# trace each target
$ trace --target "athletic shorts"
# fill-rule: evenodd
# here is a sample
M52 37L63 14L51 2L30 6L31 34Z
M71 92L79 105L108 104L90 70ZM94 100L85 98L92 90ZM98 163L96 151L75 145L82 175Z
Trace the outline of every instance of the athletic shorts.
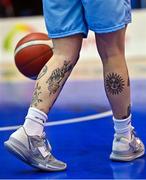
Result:
M88 30L92 30L96 33L107 33L116 31L125 27L125 25L131 22L131 9L130 0L43 0L43 8L45 21L49 37L52 38L59 38L69 36L80 33L83 33L85 38L86 36L87 38Z

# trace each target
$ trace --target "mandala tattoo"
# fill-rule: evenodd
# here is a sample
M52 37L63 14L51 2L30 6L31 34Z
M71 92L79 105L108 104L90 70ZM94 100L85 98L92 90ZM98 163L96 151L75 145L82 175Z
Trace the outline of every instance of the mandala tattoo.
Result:
M117 95L121 93L122 93L123 89L124 89L125 83L121 76L116 73L110 73L106 76L105 81L105 86L108 93L112 95Z
M33 106L37 107L39 103L43 102L43 100L39 98L39 96L42 92L41 91L41 85L40 87L39 83L37 83L35 89L34 90L34 94L33 94L31 106Z
M40 72L37 78L37 80L43 77L46 73L48 68L47 69L47 65L46 64Z
M59 88L60 88L62 79L64 78L66 73L72 70L73 66L74 65L70 64L70 61L64 61L64 66L63 64L62 68L58 68L54 70L49 78L46 82L48 85L49 94L52 95L50 94L55 94ZM62 86L63 88L63 85Z

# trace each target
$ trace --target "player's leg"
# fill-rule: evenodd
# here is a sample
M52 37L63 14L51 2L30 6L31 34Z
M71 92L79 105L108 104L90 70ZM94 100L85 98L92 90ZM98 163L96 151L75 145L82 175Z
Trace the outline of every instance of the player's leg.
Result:
M126 64L125 59L125 36L126 26L131 20L131 8L129 0L106 0L90 1L82 0L85 10L86 19L90 29L96 33L96 39L97 47L103 63L104 76L105 86L106 93L112 108L114 117L113 119L115 131L115 136L113 144L113 152L111 156L112 159L125 161L134 159L144 154L144 147L142 143L133 133L133 129L131 125L130 94L130 86L128 73Z
M124 119L130 116L131 112L130 88L130 84L128 72L125 59L125 55L124 51L125 47L125 32L126 28L123 29L115 32L102 34L96 34L96 40L97 48L101 58L103 64L104 80L105 87L106 93L113 111L113 116L117 119ZM129 139L130 138L130 134L128 134Z
M58 96L66 80L70 74L79 57L79 53L81 48L82 40L82 34L80 34L69 37L57 39L53 39L53 45L54 49L53 52L53 56L48 62L42 70L39 75L37 79L35 88L32 100L31 107L36 108L42 111L47 114L50 109Z
M66 164L55 159L52 155L50 146L44 134L44 126L47 119L47 114L49 110L52 106L59 94L64 84L71 72L79 57L79 54L82 42L83 33L85 37L87 34L87 29L86 25L84 21L83 8L80 0L69 1L63 0L64 1L54 0L43 0L44 15L49 36L49 37L53 39L54 48L54 52L53 56L42 70L39 75L36 83L33 95L31 106L25 119L24 125L10 136L9 140L5 143L6 147L18 156L29 164L37 167L37 168L49 171L57 171L66 169Z
M69 76L79 57L82 41L82 34L78 34L73 36L62 38L57 39L53 39L53 48L54 46L53 54L52 58L51 58L41 71L37 79L32 99L31 107L30 108L24 124L24 127L27 133L31 135L35 135L37 134L41 135L43 131L43 127L39 124L35 124L35 122L31 120L33 115L33 112L37 110L46 114L48 113L58 96L65 82ZM44 118L40 116L40 118L38 119L40 119ZM46 123L46 119L42 119L44 120Z
M130 82L126 63L125 58L125 34L126 28L121 29L115 32L100 34L96 33L96 40L97 48L101 58L103 64L104 80L105 90L113 112L113 117L115 132L115 137L113 143L113 151L110 157L111 159L116 160L128 161L134 159L143 155L144 153L144 147L142 142L137 138L133 132L133 128L131 124L131 111L130 88Z
M35 167L39 168L43 170L52 171L57 171L66 169L66 164L54 158L51 153L51 147L48 142L44 134L44 126L47 119L47 114L49 110L58 96L65 82L69 76L71 72L79 57L80 50L82 42L82 34L72 36L64 38L53 39L54 48L54 52L53 56L49 61L44 67L40 73L36 82L33 98L31 106L28 111L28 113L25 119L24 125L12 134L7 142L5 142L5 146L12 152L27 163Z

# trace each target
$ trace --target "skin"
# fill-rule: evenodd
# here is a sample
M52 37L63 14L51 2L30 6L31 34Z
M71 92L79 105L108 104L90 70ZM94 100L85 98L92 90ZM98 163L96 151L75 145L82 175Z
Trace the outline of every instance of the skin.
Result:
M112 109L114 117L118 119L123 119L127 118L130 114L131 113L130 98L130 85L129 76L125 59L125 37L126 27L123 29L115 32L104 34L96 34L96 41L97 49L100 55L102 61L103 67L103 74L104 78L105 90L106 94Z
M82 38L83 40L82 34L77 34L79 35L76 35L64 38L53 39L53 45L54 49L53 56L43 68L40 73L37 79L32 99L31 107L34 107L39 109L47 114L50 110L57 98L64 84L69 76L79 57L79 55L82 43Z
M105 91L113 112L114 117L118 119L122 119L127 118L130 114L130 84L128 72L126 63L125 58L125 38L126 26L125 28L115 32L103 34L95 34L95 37L97 49L102 61L103 67L103 72L105 88ZM43 68L38 77L36 83L32 99L31 107L37 108L47 114L49 112L58 96L77 61L78 61L83 39L82 34L75 35L63 38L53 39L54 51L53 56Z

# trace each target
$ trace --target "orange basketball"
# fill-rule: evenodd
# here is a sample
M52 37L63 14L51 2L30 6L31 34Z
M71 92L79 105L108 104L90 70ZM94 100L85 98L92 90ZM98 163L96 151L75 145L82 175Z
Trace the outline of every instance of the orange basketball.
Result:
M39 73L43 67L48 61L52 56L53 54L52 48L51 39L49 39L48 35L44 33L36 32L38 33L32 33L27 35L20 40L17 44L15 50L15 63L18 69L21 73L27 77L32 79L36 79Z

